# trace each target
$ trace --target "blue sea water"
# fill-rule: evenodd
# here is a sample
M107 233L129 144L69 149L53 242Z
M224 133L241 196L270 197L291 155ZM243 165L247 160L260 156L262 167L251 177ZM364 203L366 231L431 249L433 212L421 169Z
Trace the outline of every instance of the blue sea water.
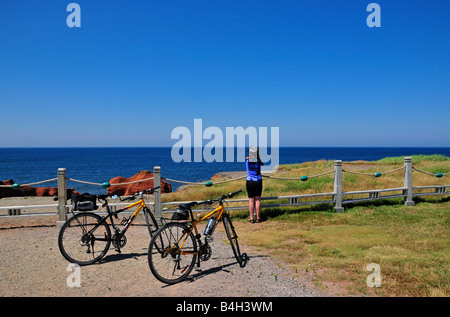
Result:
M17 183L29 183L56 177L58 168L63 167L67 169L67 177L75 179L99 183L117 176L130 177L134 175L140 170L153 170L153 166L161 166L161 172L163 177L192 182L203 181L211 178L214 174L224 171L241 171L246 169L243 162L208 162L175 163L171 158L171 147L153 147L151 148L0 148L0 180L12 179ZM450 157L450 147L440 148L395 148L389 147L383 148L315 147L281 147L279 153L279 164L288 164L319 160L319 159L332 160L340 159L344 161L363 160L371 161L390 156L405 156L423 154L441 154ZM107 190L100 187L72 182L68 182L68 187L73 187L80 192L103 193ZM48 187L57 186L56 181L38 186ZM180 184L172 183L174 191Z

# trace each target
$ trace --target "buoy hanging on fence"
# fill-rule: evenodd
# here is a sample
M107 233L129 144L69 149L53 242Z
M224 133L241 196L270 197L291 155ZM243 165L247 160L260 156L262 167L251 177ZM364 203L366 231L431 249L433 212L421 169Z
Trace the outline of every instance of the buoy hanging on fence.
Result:
M439 178L443 177L443 174L441 173L436 173L436 177Z
M102 185L103 188L108 188L112 185L108 182L103 182Z
M308 176L301 176L301 181L307 181L308 180Z
M214 184L210 181L206 181L208 182L205 182L205 186L208 187L210 187Z
M379 172L375 172L374 175L376 177L380 177L381 175L381 173Z
M19 189L21 185L16 183L12 185L12 188L15 189Z

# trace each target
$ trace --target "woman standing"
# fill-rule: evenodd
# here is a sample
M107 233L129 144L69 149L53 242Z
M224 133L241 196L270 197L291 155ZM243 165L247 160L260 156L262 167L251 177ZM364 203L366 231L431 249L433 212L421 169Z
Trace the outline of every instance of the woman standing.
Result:
M260 159L259 154L259 150L256 146L249 148L249 155L245 160L247 174L246 183L246 187L248 195L249 201L249 210L250 216L248 220L251 223L255 223L254 214L256 208L256 222L259 223L260 221L261 196L263 187L262 185L261 166L264 165Z

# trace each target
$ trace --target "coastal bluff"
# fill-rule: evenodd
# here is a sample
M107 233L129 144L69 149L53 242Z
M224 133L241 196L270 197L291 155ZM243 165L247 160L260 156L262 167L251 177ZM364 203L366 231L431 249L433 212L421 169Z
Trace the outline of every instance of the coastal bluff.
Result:
M58 192L58 187L41 187L23 186L19 187L21 188L0 187L0 198L13 197L34 197L32 196L41 197L46 197L57 196ZM11 186L15 183L12 178L4 181L0 181L0 185L7 185ZM73 193L80 194L74 190L74 188L67 188L67 196L69 200Z
M149 179L155 176L151 171L146 170L142 170L135 175L129 178L125 178L120 176L112 178L109 182L112 186L108 188L107 192L108 194L117 195L121 196L132 195L137 192L141 191L145 189L149 189L154 187L154 179ZM168 193L172 192L172 187L170 183L163 180L161 180L161 193ZM127 183L145 179L148 179L148 180L141 182L131 184L119 185L113 185L116 184Z

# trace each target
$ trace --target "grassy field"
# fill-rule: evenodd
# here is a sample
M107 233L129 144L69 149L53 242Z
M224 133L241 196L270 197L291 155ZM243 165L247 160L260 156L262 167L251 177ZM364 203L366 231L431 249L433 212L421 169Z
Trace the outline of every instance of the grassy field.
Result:
M415 197L416 206L406 208L400 199L393 199L347 205L344 213L335 213L331 204L306 207L264 208L262 212L263 223L251 225L245 221L248 215L246 211L233 211L237 230L242 242L261 249L289 266L297 274L304 272L314 273L317 287L336 295L415 296L450 296L450 198L448 195L424 199ZM263 196L333 192L333 173L304 182L265 179ZM403 170L379 177L343 173L343 191L403 187ZM245 180L207 187L191 187L179 192L163 195L163 201L182 200L202 200L240 189L245 191L236 198L246 198ZM294 177L315 175L333 169L334 161L317 161L300 164L281 166L275 176ZM403 157L394 157L372 162L343 162L343 169L365 173L384 172L403 166ZM433 173L450 171L450 158L441 155L423 156L413 156L413 164L416 168ZM413 186L448 184L450 175L438 178L413 171ZM365 282L370 273L366 269L369 263L378 263L381 269L381 288L369 288Z
M264 177L264 187L263 196L274 196L333 192L334 175L332 173L324 176L310 179L306 181L270 179ZM162 201L202 200L215 198L224 193L243 189L243 194L234 198L243 198L247 197L245 189L245 179L209 187L201 186L191 186L184 190L162 195ZM343 191L351 191L371 189L403 187L403 169L399 171L377 177L343 173ZM292 177L311 176L330 171L334 169L334 161L321 160L299 164L281 165L274 176L283 177ZM376 161L363 161L343 162L343 170L364 173L386 172L403 166L403 157L392 157ZM442 155L417 155L412 157L413 166L422 170L433 173L439 172L444 173L450 171L450 158ZM413 176L413 186L441 185L448 184L448 176L438 178L414 171ZM346 197L347 199L360 197L360 195ZM272 201L266 201L267 205ZM225 179L217 179L220 181Z
M422 296L450 296L450 203L448 198L432 202L421 202L413 207L406 207L400 204L372 205L358 206L348 209L343 214L326 211L293 210L281 212L276 216L258 225L250 225L240 221L236 226L241 240L247 244L264 249L270 254L286 263L297 273L312 271L316 274L316 285L325 290L329 289L336 295ZM365 281L370 273L365 270L369 263L376 263L380 265L382 282L380 288L369 288Z

